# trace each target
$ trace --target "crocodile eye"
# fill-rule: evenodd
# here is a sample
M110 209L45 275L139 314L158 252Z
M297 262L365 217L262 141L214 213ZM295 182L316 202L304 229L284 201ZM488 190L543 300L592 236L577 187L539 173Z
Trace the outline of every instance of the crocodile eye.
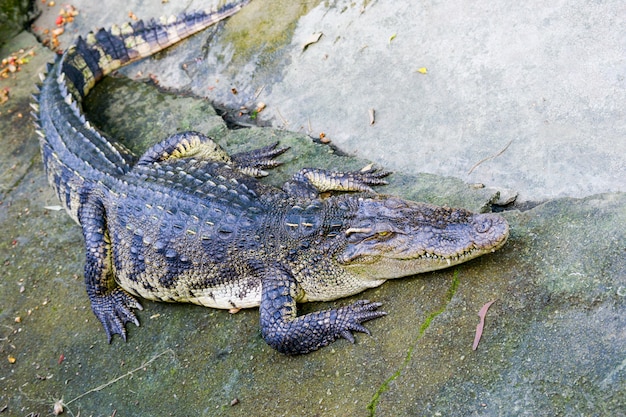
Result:
M366 240L385 241L392 237L395 234L391 231L379 231L381 232L376 232L375 234L368 238Z

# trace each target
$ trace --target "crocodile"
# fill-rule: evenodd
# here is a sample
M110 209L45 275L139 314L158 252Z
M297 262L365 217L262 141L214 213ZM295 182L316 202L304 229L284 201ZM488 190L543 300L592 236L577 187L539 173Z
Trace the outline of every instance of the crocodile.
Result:
M86 250L84 279L92 310L101 323L110 342L117 333L125 342L128 322L140 325L134 311L143 309L137 298L170 302L188 302L219 309L259 308L261 335L270 346L284 354L303 354L317 350L342 337L354 343L354 332L371 333L362 323L386 315L378 302L363 300L341 307L298 315L297 304L312 301L327 301L353 295L392 279L448 267L500 249L508 238L509 226L502 216L416 202L374 192L374 187L385 184L388 172L378 169L342 172L304 167L279 189L258 180L281 163L277 158L288 149L275 145L230 155L209 137L194 131L181 132L159 141L138 158L120 144L91 125L82 110L81 101L101 78L123 65L151 55L239 11L246 1L213 11L188 13L163 21L140 21L93 32L79 39L42 74L33 105L44 168L51 185L66 211L81 226Z

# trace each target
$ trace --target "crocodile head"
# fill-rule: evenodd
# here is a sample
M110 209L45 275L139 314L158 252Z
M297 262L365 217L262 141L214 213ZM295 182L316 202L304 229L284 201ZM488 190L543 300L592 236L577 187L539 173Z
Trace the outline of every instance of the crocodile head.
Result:
M345 242L342 249L336 253L336 260L340 266L352 275L360 278L373 280L394 278L406 276L448 267L499 249L506 242L509 232L509 226L504 218L496 214L477 214L461 209L456 209L409 201L394 197L378 195L359 198L358 208L349 228L344 229Z

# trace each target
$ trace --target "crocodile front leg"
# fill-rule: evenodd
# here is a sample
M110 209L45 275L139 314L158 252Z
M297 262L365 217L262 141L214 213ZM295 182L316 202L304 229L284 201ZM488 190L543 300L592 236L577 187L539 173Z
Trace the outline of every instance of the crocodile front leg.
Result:
M354 343L353 331L357 331L370 334L369 330L360 323L378 318L387 314L382 311L376 311L382 304L372 303L366 300L361 300L351 305L339 308L311 313L298 317L296 301L299 288L294 278L287 272L279 268L264 272L265 276L262 281L262 298L260 308L260 320L262 336L270 346L282 353L289 354L305 354L321 348L342 337Z
M86 248L85 280L87 291L91 304L92 310L104 327L109 344L113 335L118 334L126 341L125 323L132 322L139 327L139 323L132 309L143 309L138 301L115 283L112 262L112 252L106 224L106 214L100 197L90 191L82 204L79 213L79 220L82 227Z
M372 168L362 171L341 172L322 169L318 169L304 168L295 174L292 179L283 185L283 190L291 195L309 198L317 198L319 194L327 191L348 192L375 192L371 187L388 184L383 178L389 175L390 171L379 170Z

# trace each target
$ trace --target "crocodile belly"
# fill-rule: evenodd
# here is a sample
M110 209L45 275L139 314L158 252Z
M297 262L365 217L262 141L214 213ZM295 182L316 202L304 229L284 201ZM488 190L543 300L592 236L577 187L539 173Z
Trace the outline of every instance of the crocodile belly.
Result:
M204 274L194 273L178 275L174 280L161 276L154 275L141 277L133 279L124 274L118 274L116 278L120 286L133 294L149 300L169 302L186 302L219 309L245 308L256 307L260 305L261 297L261 288L260 281L253 277L240 277L239 279L227 282L218 282L214 279L209 278Z

